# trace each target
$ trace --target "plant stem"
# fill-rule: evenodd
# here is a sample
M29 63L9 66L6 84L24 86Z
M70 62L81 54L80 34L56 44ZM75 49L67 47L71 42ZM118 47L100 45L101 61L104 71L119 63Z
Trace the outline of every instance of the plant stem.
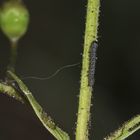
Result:
M130 136L131 135L136 131L140 129L140 115L138 115L136 116L122 125L123 126L109 136L104 139L105 140L123 140Z
M33 110L37 116L40 120L41 122L48 131L58 140L70 140L70 138L68 134L56 125L48 114L46 113L45 112L43 109L36 100L32 94L28 89L24 83L13 73L9 71L8 72L8 76L9 76L14 79L16 83L17 83L19 88L26 98L31 106Z
M8 72L8 77L15 79L11 81L11 79L6 79L8 80L7 82L9 83L1 82L0 83L0 93L3 93L23 103L29 103L33 109L37 116L48 131L58 140L70 140L70 138L68 134L56 125L49 115L46 113L36 100L32 94L28 89L24 83L13 73L9 71Z
M81 81L80 91L79 102L78 117L77 121L76 136L76 140L88 140L88 127L90 115L91 98L92 94L92 88L89 84L89 80L90 62L90 56L91 44L95 41L97 41L97 35L98 23L99 11L100 1L98 0L88 0L87 12L85 33L84 44L83 61L82 64Z
M24 101L19 93L11 86L1 82L0 85L0 93L6 94L7 95L23 103L24 103Z
M17 41L11 41L11 48L10 61L7 69L13 72L15 72L16 61L17 57Z

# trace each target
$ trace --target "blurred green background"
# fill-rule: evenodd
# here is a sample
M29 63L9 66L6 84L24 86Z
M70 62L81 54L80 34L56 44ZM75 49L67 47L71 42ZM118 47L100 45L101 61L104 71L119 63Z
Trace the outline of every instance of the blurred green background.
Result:
M140 65L140 0L119 0L115 1L111 0L106 1L101 1L100 23L99 30L99 36L98 59L96 67L96 80L94 92L90 132L91 135L90 140L102 140L105 136L119 127L123 122L140 113ZM62 66L81 62L82 56L84 30L85 26L86 5L87 1L73 0L45 0L39 1L23 0L30 12L30 25L27 33L19 42L17 67L16 65L17 74L22 77L27 76L47 77L53 73ZM43 107L54 119L60 127L71 134L72 140L74 140L75 126L78 101L81 65L69 68L62 71L52 78L44 81L29 79L23 80L33 93L36 98ZM0 140L32 140L54 140L54 138L46 131L29 107L11 99L4 95L0 95ZM10 45L7 38L0 31L0 77L3 77L9 60L10 50ZM138 131L127 140L135 140L140 138L140 131ZM0 3L4 2L1 0Z

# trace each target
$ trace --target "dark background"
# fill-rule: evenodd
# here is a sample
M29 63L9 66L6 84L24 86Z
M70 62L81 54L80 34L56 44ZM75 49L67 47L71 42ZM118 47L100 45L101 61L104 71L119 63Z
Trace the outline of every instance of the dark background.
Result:
M99 37L98 58L95 77L96 79L95 87L93 97L93 101L90 140L101 140L107 135L119 127L123 122L140 113L140 32L140 0L109 0L105 1L101 0L101 5L99 33ZM47 77L53 73L59 68L65 65L73 64L81 61L81 55L83 47L83 40L85 23L86 5L87 1L73 0L43 0L39 1L25 0L25 4L28 8L30 12L30 23L28 31L24 37L19 41L18 55L18 59L16 67L17 74L22 77L27 76ZM80 75L81 65L69 68L62 71L52 78L44 81L29 79L23 80L33 93L36 98L43 107L53 118L57 124L70 134L73 140L74 139L76 116L78 101ZM4 95L0 95L0 140L32 140L55 140L42 125L31 110L30 108ZM7 38L0 32L0 76L3 76L9 60L10 50L10 45ZM140 138L140 132L138 131L127 140L136 140Z

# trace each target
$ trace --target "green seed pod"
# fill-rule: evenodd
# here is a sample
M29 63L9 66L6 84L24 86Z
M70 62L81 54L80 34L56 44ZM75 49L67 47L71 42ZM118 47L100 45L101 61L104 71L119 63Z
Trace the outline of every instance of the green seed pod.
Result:
M16 41L25 34L26 31L28 26L29 19L29 15L28 11L24 5L20 2L13 2L9 1L11 2L6 2L3 6L1 10L1 26L2 30L4 33L10 40L15 42Z

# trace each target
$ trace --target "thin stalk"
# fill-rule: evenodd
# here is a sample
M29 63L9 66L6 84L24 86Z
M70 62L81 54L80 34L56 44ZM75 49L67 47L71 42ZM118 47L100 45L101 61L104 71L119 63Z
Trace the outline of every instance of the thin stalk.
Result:
M11 48L10 61L7 69L13 72L15 72L16 61L17 57L17 41L11 41Z
M84 41L84 45L83 60L82 64L81 81L80 89L79 104L78 115L76 131L76 140L88 140L88 127L90 115L90 110L92 93L93 89L90 84L91 76L89 79L90 66L91 62L90 61L90 55L92 44L93 42L97 41L97 35L98 23L99 11L100 1L98 0L88 0L87 12L86 21L86 25ZM93 74L95 72L95 68L94 70ZM94 75L93 77L93 82L94 80Z

